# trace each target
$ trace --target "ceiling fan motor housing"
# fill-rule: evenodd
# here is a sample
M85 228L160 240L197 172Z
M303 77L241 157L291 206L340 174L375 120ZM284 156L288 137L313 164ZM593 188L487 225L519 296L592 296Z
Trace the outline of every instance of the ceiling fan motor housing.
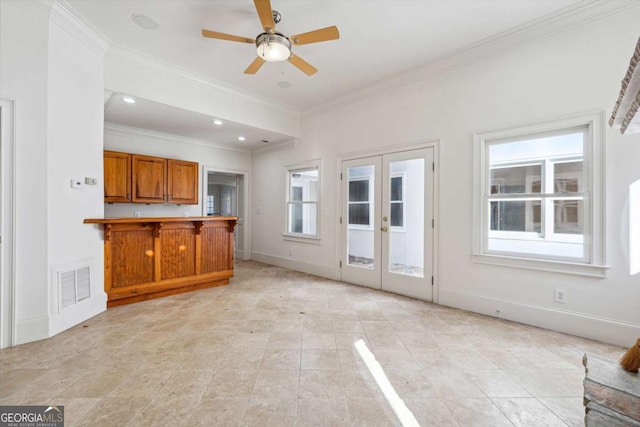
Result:
M270 34L265 32L260 34L256 39L256 44L258 56L269 62L278 62L287 60L291 54L291 42L287 37L280 33L276 33Z

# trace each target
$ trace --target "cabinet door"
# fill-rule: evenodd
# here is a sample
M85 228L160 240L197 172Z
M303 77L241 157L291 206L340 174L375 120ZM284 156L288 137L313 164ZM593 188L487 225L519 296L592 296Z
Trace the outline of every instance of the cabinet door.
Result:
M165 203L167 200L167 196L165 180L167 168L167 160L162 158L138 155L132 155L132 187L133 193L132 202L147 203Z
M178 160L174 160L168 159L168 173L167 177L168 191L168 200L170 203L183 204L198 204L198 163Z
M104 151L103 160L104 182L104 201L109 203L118 202L122 202L126 203L131 201L131 156L126 153L108 151Z

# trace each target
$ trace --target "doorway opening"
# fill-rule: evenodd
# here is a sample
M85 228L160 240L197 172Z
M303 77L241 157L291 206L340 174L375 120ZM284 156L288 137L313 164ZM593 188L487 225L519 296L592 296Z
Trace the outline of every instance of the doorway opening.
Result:
M202 205L203 216L237 216L238 218L234 234L234 259L245 260L250 258L250 226L248 218L249 206L249 173L245 172L223 170L204 166Z

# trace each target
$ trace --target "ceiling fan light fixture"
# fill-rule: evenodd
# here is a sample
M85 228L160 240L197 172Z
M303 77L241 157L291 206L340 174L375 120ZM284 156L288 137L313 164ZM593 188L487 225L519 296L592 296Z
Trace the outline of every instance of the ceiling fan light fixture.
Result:
M288 60L291 55L291 43L287 37L278 33L273 34L263 33L256 38L257 55L264 60L268 62L280 62Z

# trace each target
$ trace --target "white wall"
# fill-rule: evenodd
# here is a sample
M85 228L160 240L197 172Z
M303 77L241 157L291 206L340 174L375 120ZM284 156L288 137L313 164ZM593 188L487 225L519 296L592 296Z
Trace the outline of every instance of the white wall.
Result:
M254 206L262 211L254 214L253 243L256 258L332 277L338 277L337 218L337 157L343 154L423 141L440 140L439 179L439 260L437 281L437 298L440 303L494 315L498 309L502 317L629 346L640 333L640 277L629 275L629 220L627 212L629 185L640 178L640 136L621 136L607 129L607 261L611 268L606 279L600 279L472 263L472 133L538 122L593 109L611 111L636 42L640 7L589 24L517 47L436 76L377 93L365 99L303 116L302 135L295 148L281 152L270 152L254 157ZM282 239L284 165L316 158L322 158L322 244L314 245L293 243ZM557 286L566 289L568 299L566 304L553 303L554 290ZM287 255L293 246L294 256Z
M104 149L110 150L190 161L199 162L199 205L147 204L116 203L104 205L105 217L133 217L135 212L140 212L142 217L181 216L185 211L191 216L202 216L202 193L203 168L207 167L223 171L230 171L249 172L251 168L251 156L250 152L223 149L195 143L186 143L180 137L163 134L146 132L142 130L127 130L110 128L106 126L104 136Z
M102 143L104 91L103 72L103 54L106 46L90 34L85 35L76 20L56 2L53 6L49 36L48 94L47 184L48 200L48 241L50 317L50 335L54 335L106 309L106 297L104 290L104 264L102 236L95 226L83 224L85 218L103 217ZM88 264L92 272L91 298L61 311L58 302L57 271L80 267ZM71 189L70 180L76 177L83 181L85 177L97 178L98 185L86 185L79 189Z
M99 39L52 1L31 2L3 0L0 5L0 95L15 101L16 164L15 169L16 196L15 217L15 344L46 338L105 309L106 298L103 291L102 242L95 230L81 223L85 216L102 216L102 207L95 203L102 185L73 193L69 188L71 177L93 176L101 180L100 154L102 147L102 54L104 48ZM77 310L57 313L54 302L52 272L61 264L77 262L79 258L88 259L94 272L93 296Z
M16 244L15 263L15 319L20 328L17 335L18 342L48 337L48 306L47 273L48 269L47 220L47 152L46 148L47 132L47 107L48 15L49 9L43 6L39 13L24 9L20 1L0 1L0 95L15 101L16 162L15 167L16 202L14 223Z

